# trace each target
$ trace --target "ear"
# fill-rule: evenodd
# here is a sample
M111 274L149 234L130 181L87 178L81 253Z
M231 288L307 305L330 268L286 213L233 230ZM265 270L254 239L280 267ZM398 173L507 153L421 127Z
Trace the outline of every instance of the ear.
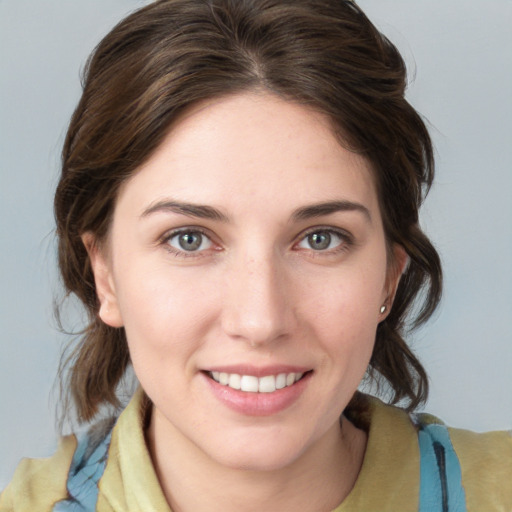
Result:
M386 278L385 295L383 303L386 307L386 311L380 315L384 318L388 315L392 307L400 279L406 268L409 258L404 248L398 244L394 244L392 248L392 254L390 258L390 263L388 267L388 273Z
M95 236L90 232L86 232L81 237L83 243L87 251L94 276L96 291L100 306L98 314L102 321L109 326L118 328L124 325L119 308L114 283L111 266L107 252L104 247L100 247Z

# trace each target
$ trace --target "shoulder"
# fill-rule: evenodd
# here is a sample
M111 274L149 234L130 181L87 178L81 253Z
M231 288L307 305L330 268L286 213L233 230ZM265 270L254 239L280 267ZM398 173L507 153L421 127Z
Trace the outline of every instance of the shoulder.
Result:
M468 430L446 427L443 422L434 416L426 414L421 414L410 417L418 428L419 443L421 448L423 434L435 443L443 444L446 449L444 464L449 467L451 455L456 456L451 465L457 465L460 469L456 471L464 492L467 510L506 510L510 510L512 506L512 433L507 431L501 431L478 433Z
M490 510L512 510L512 434L506 431L481 433L447 427L438 417L427 414L410 414L400 408L388 405L375 398L359 394L349 414L355 424L369 433L365 458L359 479L363 486L365 505L368 500L368 482L375 488L376 482L385 483L378 487L380 504L370 507L348 508L359 510L397 510L414 509L412 503L421 503L425 506L419 510L442 510L439 504L451 505L449 510L485 511ZM395 502L383 505L382 495L390 496L395 489L400 489L400 506ZM408 491L410 495L406 503L404 496ZM457 503L465 506L457 508ZM382 466L378 472L376 466Z
M460 482L461 498L469 511L492 510L512 510L512 432L502 431L479 433L445 426L443 422L434 416L426 414L411 415L411 419L417 427L422 463L421 469L422 475L427 466L429 446L434 453L442 449L441 462L437 453L431 459L437 458L436 473L444 470L447 478L446 486L452 485L452 495L458 493L456 481Z
M98 494L98 489L97 485L105 468L110 441L110 435L115 419L110 418L99 422L90 428L86 434L66 436L61 439L58 449L52 457L45 459L24 459L19 465L11 482L0 497L0 512L34 510L40 512L57 510L68 510L68 504L80 504L86 510L93 510Z
M449 428L450 437L461 466L462 480L466 493L468 510L483 510L487 509L500 510L500 504L506 504L512 508L512 436L510 432L502 431L483 433L477 433L466 430Z
M20 510L36 510L42 512L50 510L56 502L67 497L67 477L77 445L76 437L72 435L61 439L58 449L52 457L44 459L24 459L19 464L10 483L0 496L0 511L4 512Z
M442 424L447 438L460 465L461 481L464 489L469 510L480 510L488 508L492 505L499 509L500 504L505 504L512 507L512 433L508 431L499 431L480 433L457 428L445 427L441 421L433 416L421 414L416 417L420 418L421 427L432 435L432 431ZM433 438L438 434L434 433Z

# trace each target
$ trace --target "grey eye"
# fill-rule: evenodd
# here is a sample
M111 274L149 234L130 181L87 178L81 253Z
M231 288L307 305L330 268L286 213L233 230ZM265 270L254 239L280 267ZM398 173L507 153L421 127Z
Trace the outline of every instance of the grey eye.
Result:
M195 252L207 249L211 246L211 242L207 236L198 231L185 231L183 232L177 233L170 238L168 242L171 247L180 251L191 252Z
M202 233L185 233L178 236L178 242L180 246L183 250L189 251L193 251L197 250L201 246L202 240Z
M308 234L299 242L298 246L302 249L307 249L315 251L323 251L335 249L341 247L347 243L347 241L343 235L333 230L324 229L324 230L313 231Z
M307 236L307 241L310 247L315 250L324 250L330 247L332 239L332 235L330 233L323 231L325 232L320 232L312 233Z

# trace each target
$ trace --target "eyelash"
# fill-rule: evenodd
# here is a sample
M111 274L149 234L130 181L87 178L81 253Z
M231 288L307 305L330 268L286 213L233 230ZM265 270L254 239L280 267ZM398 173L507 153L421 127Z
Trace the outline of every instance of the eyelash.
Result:
M341 242L335 248L322 250L316 250L312 248L304 249L310 251L312 256L315 257L334 255L348 251L355 243L354 237L349 233L344 230L326 226L315 226L302 233L298 242L293 246L296 246L306 240L310 236L314 234L326 234L337 237Z
M353 236L347 232L343 230L325 226L315 226L300 234L298 241L293 244L294 248L306 240L310 236L316 234L325 234L339 238L340 242L338 246L332 249L318 250L311 248L297 248L301 250L309 251L313 257L332 255L338 254L347 251L355 242ZM215 245L211 235L203 229L199 227L185 227L166 233L158 242L165 246L166 250L173 255L180 258L196 258L204 256L207 249L198 251L192 251L180 250L171 246L170 241L174 238L184 234L198 234L207 239L213 245Z
M177 229L167 233L160 239L160 242L170 254L180 258L196 258L204 256L205 250L199 251L189 251L176 249L170 245L170 241L174 238L184 234L198 234L210 241L211 245L216 243L212 241L212 236L210 235L204 230L198 227L187 227L183 228Z

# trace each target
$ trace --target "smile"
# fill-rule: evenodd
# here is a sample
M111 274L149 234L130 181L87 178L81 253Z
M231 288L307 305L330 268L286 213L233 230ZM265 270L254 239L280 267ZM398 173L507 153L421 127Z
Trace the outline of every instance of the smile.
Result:
M222 385L227 386L233 389L251 393L272 393L278 390L291 386L303 377L305 373L297 373L293 372L287 373L280 373L276 375L270 375L259 377L248 375L242 375L231 373L213 371L208 374L213 380Z

